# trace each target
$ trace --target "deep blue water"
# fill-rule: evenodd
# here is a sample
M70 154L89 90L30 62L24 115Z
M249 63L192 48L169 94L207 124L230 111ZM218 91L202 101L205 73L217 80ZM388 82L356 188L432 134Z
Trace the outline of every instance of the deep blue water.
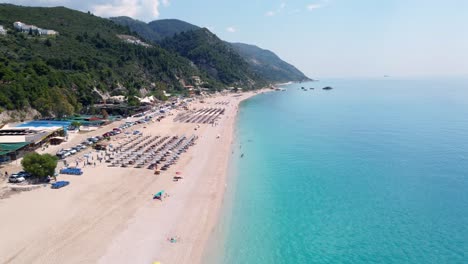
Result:
M257 96L242 104L237 125L235 149L232 162L233 170L228 187L226 204L217 234L214 263L417 263L468 263L468 82L436 80L428 81L392 80L377 80L331 81L290 85L287 92L276 92ZM325 91L318 89L326 85L334 86L335 90ZM317 88L306 92L300 90L300 86Z

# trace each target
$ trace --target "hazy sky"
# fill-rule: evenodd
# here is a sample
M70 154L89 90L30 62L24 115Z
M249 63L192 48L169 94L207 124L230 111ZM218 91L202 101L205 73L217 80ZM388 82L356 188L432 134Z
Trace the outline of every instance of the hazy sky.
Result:
M293 64L312 78L337 77L380 77L384 75L407 77L433 77L456 76L468 77L468 0L288 0L239 0L235 1L215 0L23 0L11 0L6 2L24 5L45 6L56 6L61 5L106 17L111 16L125 15L145 21L167 18L177 18L200 26L207 27L226 41L251 43L276 52L280 57Z

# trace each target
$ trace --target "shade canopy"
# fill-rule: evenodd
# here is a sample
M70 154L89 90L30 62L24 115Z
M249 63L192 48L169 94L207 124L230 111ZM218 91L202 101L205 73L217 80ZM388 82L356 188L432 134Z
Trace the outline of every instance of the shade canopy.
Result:
M159 192L154 195L153 198L158 198L162 197L163 193L164 195L164 190L163 190Z

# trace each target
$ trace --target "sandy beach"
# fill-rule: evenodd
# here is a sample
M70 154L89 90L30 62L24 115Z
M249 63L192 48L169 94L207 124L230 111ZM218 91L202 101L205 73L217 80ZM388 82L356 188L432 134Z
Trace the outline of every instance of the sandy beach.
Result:
M26 192L22 192L0 200L0 218L2 222L0 229L0 263L152 263L158 261L162 263L200 263L204 249L218 218L225 188L228 163L232 145L233 129L238 108L240 102L256 94L252 92L236 95L227 95L208 98L202 103L198 101L190 104L189 109L197 109L209 107L225 107L225 112L218 121L217 125L203 124L196 130L198 124L173 122L174 117L182 110L173 110L170 116L161 121L137 126L130 129L143 131L143 135L198 135L197 143L181 156L177 163L159 175L155 175L151 169L139 168L108 167L108 163L98 163L94 166L85 166L83 176L60 175L58 180L67 180L71 182L69 186L56 190L46 187ZM107 127L82 135L77 135L64 144L46 149L46 152L55 153L58 149L76 145L87 137L100 134L120 124L116 123ZM162 201L152 199L154 194L163 189L167 195ZM112 143L117 145L126 139L124 135L118 135L112 139ZM176 172L180 172L184 179L176 182L172 181ZM69 157L67 162L73 165L77 157ZM85 151L93 156L96 151L89 148ZM178 242L172 243L167 239L176 237ZM59 168L63 166L63 162L59 162Z

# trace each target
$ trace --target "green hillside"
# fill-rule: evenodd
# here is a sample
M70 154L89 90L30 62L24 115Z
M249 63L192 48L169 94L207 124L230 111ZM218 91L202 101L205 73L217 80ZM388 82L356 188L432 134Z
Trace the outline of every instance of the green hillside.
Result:
M136 33L142 38L150 42L156 43L157 41L162 39L162 37L150 27L147 23L124 16L119 16L121 17L113 17L109 19L117 24L127 27L132 31Z
M199 29L197 30L189 31L174 35L173 37L164 39L161 43L161 46L170 51L176 52L182 56L188 58L193 62L201 69L208 73L210 77L221 81L222 83L234 86L243 86L246 88L254 88L266 85L266 81L258 75L251 71L250 67L242 57L228 45L207 29Z
M183 32L199 29L199 27L183 21L175 19L165 19L157 20L147 23L137 20L133 19L129 17L122 16L120 17L113 17L109 19L120 25L128 27L132 31L133 31L143 38L153 43L157 43L161 42L164 38L172 37L176 34Z
M310 79L292 65L280 59L277 55L270 51L262 49L256 46L240 43L225 43L233 49L249 64L250 68L256 75L269 82L303 81ZM155 20L147 24L143 22L126 17L111 18L116 23L124 26L128 26L130 30L135 32L142 37L154 43L162 43L165 39L181 33L199 29L201 28L183 21L172 19ZM200 45L212 45L208 43L203 43L198 39ZM212 64L216 64L214 61Z
M294 66L282 60L274 53L268 50L262 49L256 46L240 43L230 43L235 50L248 62L254 72L255 72L264 78L272 82L306 81L311 80L306 76Z
M178 79L185 79L189 82L191 75L204 75L186 59L156 46L148 48L126 43L117 37L118 34L129 34L128 29L103 18L61 7L52 8L23 7L4 4L0 4L0 22L8 31L7 36L0 36L0 109L14 110L29 107L35 108L44 115L64 115L79 111L84 106L92 104L101 98L95 90L102 94L131 96L139 94L143 88L159 95L163 89L172 92L182 88ZM36 36L35 34L18 32L13 29L13 24L16 20L39 27L58 31L60 35L52 37Z
M163 19L154 21L148 23L148 25L153 31L157 33L160 37L159 41L161 41L165 38L172 37L176 34L189 31L200 29L200 27L191 24L177 19Z

